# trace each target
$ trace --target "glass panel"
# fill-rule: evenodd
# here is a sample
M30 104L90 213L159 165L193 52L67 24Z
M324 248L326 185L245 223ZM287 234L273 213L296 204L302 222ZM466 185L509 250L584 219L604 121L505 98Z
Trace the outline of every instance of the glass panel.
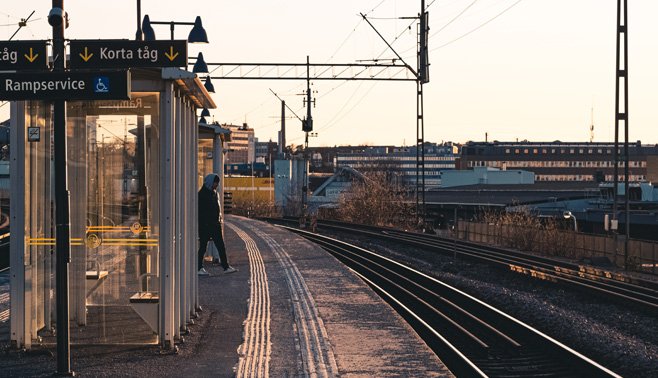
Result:
M72 343L128 343L132 344L157 343L157 321L144 314L132 298L146 292L156 299L159 291L158 266L158 209L159 125L159 93L133 93L131 101L72 102L68 104L69 161L69 188L71 192L71 229L72 241L71 284L71 316L72 322L71 337Z
M54 307L53 294L54 282L51 278L51 270L54 266L53 252L54 244L54 221L52 174L52 150L50 141L51 131L50 120L46 117L50 109L44 102L27 102L25 114L25 133L28 127L39 127L41 136L40 141L28 142L25 147L25 232L26 238L24 262L25 266L25 287L26 323L30 333L29 337L33 340L37 339L39 331L50 331L54 323Z
M207 173L213 172L213 139L199 139L198 146L198 161L197 184L197 188L201 187L203 183L203 179Z

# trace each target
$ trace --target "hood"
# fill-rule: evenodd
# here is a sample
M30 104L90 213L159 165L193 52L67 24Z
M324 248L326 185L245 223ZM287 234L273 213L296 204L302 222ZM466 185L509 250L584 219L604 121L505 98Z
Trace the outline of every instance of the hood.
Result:
M216 174L214 173L212 173L205 176L204 181L204 185L207 189L212 190L212 186L214 182L215 178L216 177L220 177Z

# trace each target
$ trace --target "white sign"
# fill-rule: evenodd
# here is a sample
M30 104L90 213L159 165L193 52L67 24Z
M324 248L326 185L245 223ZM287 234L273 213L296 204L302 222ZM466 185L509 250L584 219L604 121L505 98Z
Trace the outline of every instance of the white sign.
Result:
M31 142L39 142L40 140L40 128L38 127L28 127L27 136L28 141Z

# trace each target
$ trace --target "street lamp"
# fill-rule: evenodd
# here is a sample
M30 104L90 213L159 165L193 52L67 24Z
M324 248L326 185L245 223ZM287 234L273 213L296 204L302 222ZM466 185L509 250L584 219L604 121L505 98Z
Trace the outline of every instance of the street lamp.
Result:
M171 21L167 22L163 21L151 21L148 15L145 15L142 24L142 30L145 41L156 41L155 33L151 25L170 25L171 40L174 40L174 29L175 25L194 25L188 36L187 40L191 43L208 43L207 33L203 27L200 16L196 16L195 22L179 22Z
M200 51L192 70L193 73L209 73L208 67L205 61L204 60L203 55ZM213 85L213 89L214 91L214 87Z
M179 22L171 21L167 22L161 21L151 21L149 16L145 14L142 24L141 30L138 29L137 34L143 33L143 41L155 41L156 39L155 32L151 25L170 25L171 36L171 40L174 40L174 29L175 25L194 25L188 36L187 41L191 43L208 43L207 33L203 27L200 16L196 17L195 22ZM193 68L193 73L209 73L207 66L204 60L202 53L199 53L197 60ZM211 83L210 86L214 93L214 88Z
M208 125L208 123L205 117L209 117L210 115L210 113L208 109L207 108L203 108L202 112L201 112L199 121L199 125Z
M574 227L574 231L577 232L578 232L577 224L577 220L575 216L570 212L572 211L564 211L563 214L564 219L573 219Z
M210 76L207 76L204 85L205 89L210 93L215 93L215 89ZM206 66L207 68L207 65Z

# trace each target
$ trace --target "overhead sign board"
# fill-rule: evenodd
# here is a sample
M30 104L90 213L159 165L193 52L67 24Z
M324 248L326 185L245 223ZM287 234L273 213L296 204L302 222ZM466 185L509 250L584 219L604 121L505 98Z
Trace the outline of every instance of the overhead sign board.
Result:
M187 40L152 41L112 40L70 40L70 67L74 69L123 68L158 67L187 67Z
M0 70L42 70L47 68L47 58L46 41L0 41Z
M93 72L45 72L23 73L0 73L0 100L18 101L23 100L89 100L130 99L130 74L128 70L106 70Z

